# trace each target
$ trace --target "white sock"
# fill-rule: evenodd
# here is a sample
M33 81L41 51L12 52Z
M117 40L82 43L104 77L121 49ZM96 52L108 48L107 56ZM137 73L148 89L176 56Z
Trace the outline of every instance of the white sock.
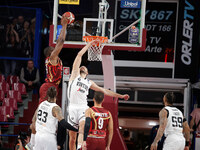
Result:
M78 144L77 149L78 150L82 147L80 146L82 145Z

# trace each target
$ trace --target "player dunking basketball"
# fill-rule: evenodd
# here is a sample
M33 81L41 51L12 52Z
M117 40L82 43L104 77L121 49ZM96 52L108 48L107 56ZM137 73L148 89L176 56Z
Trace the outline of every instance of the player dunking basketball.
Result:
M42 102L38 107L33 118L33 120L35 123L36 128L35 143L34 150L57 150L56 132L57 130L58 120L62 126L63 127L70 130L79 131L73 127L68 123L64 120L61 109L56 103L56 99L57 93L56 88L53 86L48 89L47 94L48 99Z
M49 87L54 86L57 90L58 92L58 87L62 77L62 62L60 58L58 56L63 47L63 46L65 39L66 31L68 20L66 17L62 16L61 20L62 28L62 29L58 38L55 48L51 47L48 47L44 49L44 53L46 57L45 65L46 69L46 76L45 83L42 84L39 91L40 96L39 103L39 104L46 100L47 96L47 91ZM32 132L31 136L31 140L35 141L35 130L34 126L31 126Z
M164 140L163 150L189 150L189 145L190 129L187 122L185 118L183 118L183 115L181 111L175 107L172 106L174 101L175 97L173 93L166 93L163 98L163 100L165 107L161 110L159 114L160 124L157 134L151 146L151 150L157 150L157 145L161 138L163 134L164 133L166 137L165 142ZM184 132L185 135L183 135Z
M54 48L50 46L44 49L44 53L46 57L45 63L46 71L46 77L45 82L40 88L39 92L40 96L39 103L40 103L45 100L46 96L46 91L47 91L49 87L53 86L57 88L57 92L58 90L58 86L61 80L62 76L62 62L60 58L58 56L61 51L62 50L65 39L66 34L66 30L68 21L66 17L62 16L61 22L62 28L62 29L58 38L57 43L55 47L56 48Z
M95 92L93 100L94 102L94 107L87 109L85 113L86 121L85 120L84 134L82 148L82 150L110 150L110 145L112 140L113 134L113 121L111 113L109 111L102 107L103 100L104 98L104 94L100 92ZM107 142L106 140L106 136L108 137ZM105 134L108 133L108 135Z
M95 91L99 91L103 93L108 96L121 98L127 100L129 99L129 95L126 94L124 95L119 94L106 89L98 86L97 84L87 78L88 72L87 68L84 66L80 66L82 59L83 54L85 53L94 41L91 41L78 53L74 61L70 79L69 78L68 93L69 104L68 109L68 122L72 125L78 128L79 125L78 149L81 147L83 139L83 132L85 120L85 111L88 107L87 102L87 97L89 90L90 89L91 89ZM75 146L77 134L78 133L71 131L69 133L69 146L70 150L76 150L76 144Z

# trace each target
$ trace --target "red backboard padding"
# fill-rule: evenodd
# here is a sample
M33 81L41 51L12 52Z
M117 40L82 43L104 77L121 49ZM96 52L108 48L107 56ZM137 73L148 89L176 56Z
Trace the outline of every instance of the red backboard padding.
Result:
M111 97L107 96L104 96L104 98L103 107L107 109L111 112L113 119L113 123L114 125L113 130L114 134L113 132L113 137L110 149L113 150L127 150L127 148L123 140L119 130L118 115L118 99L116 98Z

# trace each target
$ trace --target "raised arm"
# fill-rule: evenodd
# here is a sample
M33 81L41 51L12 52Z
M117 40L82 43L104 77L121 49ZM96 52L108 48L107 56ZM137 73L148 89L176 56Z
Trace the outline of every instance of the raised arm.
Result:
M110 150L110 146L112 141L113 133L113 121L111 113L109 111L110 116L111 116L109 120L108 127L108 133L109 131L107 143L106 150Z
M126 100L130 99L129 98L129 95L127 94L122 95L114 92L112 91L98 86L95 82L91 81L92 83L91 87L90 87L92 90L101 92L108 96L120 98Z
M73 131L78 132L78 130L72 126L67 122L65 120L62 114L61 108L58 106L54 106L56 107L53 107L52 111L52 115L56 118L57 118L60 123L60 124L63 128L68 129Z
M79 69L82 61L82 57L94 41L92 41L90 42L79 51L75 59L73 64L71 76L69 80L70 80L70 81L75 79L79 74L80 72L79 73L80 70Z
M183 131L186 142L185 146L185 150L189 150L189 146L190 136L190 128L188 124L188 123L184 117L183 124Z
M53 51L50 56L50 60L52 64L56 65L57 63L58 56L62 49L64 44L66 34L67 22L68 22L66 17L62 16L61 22L62 26L62 28L59 36L57 40L57 43L54 50Z
M164 133L165 127L166 129L167 121L167 111L164 109L162 109L159 114L160 125L158 130L157 133L156 137L155 137L154 141L151 146L151 150L157 150L157 147L158 143L162 137Z

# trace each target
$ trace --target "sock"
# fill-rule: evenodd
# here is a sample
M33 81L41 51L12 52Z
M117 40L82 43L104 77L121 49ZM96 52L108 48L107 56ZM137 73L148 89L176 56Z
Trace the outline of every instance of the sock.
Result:
M77 150L81 149L81 145L79 144L78 143Z

